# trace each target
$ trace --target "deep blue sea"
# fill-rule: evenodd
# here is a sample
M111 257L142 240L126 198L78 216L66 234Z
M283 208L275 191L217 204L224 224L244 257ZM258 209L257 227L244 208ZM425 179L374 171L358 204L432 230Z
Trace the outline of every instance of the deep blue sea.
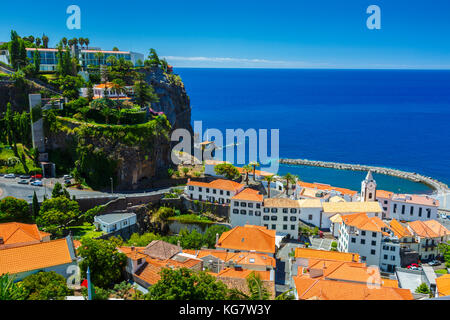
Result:
M450 185L450 71L386 70L306 70L266 69L201 69L179 68L174 71L181 76L191 99L192 120L203 120L203 128L234 129L280 129L280 157L342 162L382 166L415 172L434 177ZM289 172L298 174L302 180L310 182L323 182L359 190L364 173L320 168L281 166L279 174ZM400 179L376 175L379 188L399 192L427 192L428 187Z

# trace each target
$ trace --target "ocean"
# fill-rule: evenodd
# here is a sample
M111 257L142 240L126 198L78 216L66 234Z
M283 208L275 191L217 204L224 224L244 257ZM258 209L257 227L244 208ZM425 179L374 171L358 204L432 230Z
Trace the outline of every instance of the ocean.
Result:
M207 128L227 129L280 129L280 157L342 162L389 167L431 176L450 185L450 71L400 70L331 70L289 69L214 69L176 68L175 72L181 76L191 100L192 112L192 121L203 120L203 131ZM337 186L359 190L363 172L342 171L330 169L281 165L278 173L283 174L287 172L298 174L303 181L328 183ZM430 191L426 186L401 179L375 174L379 188L396 192L425 193Z

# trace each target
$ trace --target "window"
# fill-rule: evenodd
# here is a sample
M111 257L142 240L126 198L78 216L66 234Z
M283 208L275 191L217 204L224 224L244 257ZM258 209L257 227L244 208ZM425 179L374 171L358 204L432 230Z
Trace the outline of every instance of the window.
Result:
M240 213L239 212L239 210L237 209L233 209L233 213L236 214Z
M263 220L266 221L270 220L269 219L269 216L263 216Z
M395 261L395 256L391 256L391 260L394 261Z
M290 208L290 213L297 213L297 209L293 208L291 210Z
M256 208L260 209L258 208L260 208L260 204L258 204L260 203L256 204Z
M256 211L255 214L255 216L261 216L261 212L260 211Z
M376 237L377 235L377 233L376 232L372 232L372 237Z
M278 212L277 208L272 208L271 211L273 213L277 213Z
M271 211L270 210L269 208L264 208L263 212L267 213Z
M414 209L414 208L412 205L410 208L410 215L413 215Z
M355 243L356 242L356 238L352 237L351 240L352 243Z
M283 216L283 221L288 221L288 217L287 216Z
M361 239L361 244L365 244L365 239Z
M277 216L272 216L270 217L271 221L277 221Z
M237 206L239 206L239 202L238 201L234 201L234 205Z
M375 255L376 254L376 250L372 249L371 251L371 255Z
M288 213L288 209L286 208L284 208L282 209L283 213Z
M397 209L397 204L394 204L393 208L393 212L396 213Z
M427 218L430 218L431 214L431 209L429 208L426 209L427 214Z
M384 204L387 204L389 202L386 200L384 200Z
M246 215L246 210L241 210L240 213L242 215Z
M386 211L387 211L387 207L383 207L383 210Z
M253 216L253 210L249 210L249 216Z
M199 192L202 192L202 187L199 187Z
M388 255L384 255L383 257L385 261L386 260L388 259Z
M230 196L230 191L227 191L227 195Z
M189 190L192 190L190 191L194 190L194 187L193 186L189 186Z
M244 202L239 203L241 204L241 207L246 207L246 203Z
M142 262L142 258L137 260L137 264L141 264Z
M220 195L223 195L223 190L220 190Z
M376 244L376 241L372 241L371 244L373 246L377 245Z
M395 251L395 247L391 247L390 250L391 251Z
M295 224L291 225L291 230L295 230L295 225L293 225Z
M361 231L361 235L364 236L366 235L366 232L365 231Z
M206 188L206 193L209 193L210 191L210 189L208 188Z
M216 194L217 192L217 190L215 189L213 189L213 194Z
M272 224L272 229L275 230L276 229L276 225L274 224Z
M294 216L291 216L290 219L290 221L294 222L298 219Z
M308 220L312 220L313 216L312 215L308 215Z
M248 203L248 207L251 208L253 208L253 203Z
M405 212L405 205L402 205L402 208L401 213L404 214Z
M419 208L419 212L418 216L421 217L422 215L422 207Z

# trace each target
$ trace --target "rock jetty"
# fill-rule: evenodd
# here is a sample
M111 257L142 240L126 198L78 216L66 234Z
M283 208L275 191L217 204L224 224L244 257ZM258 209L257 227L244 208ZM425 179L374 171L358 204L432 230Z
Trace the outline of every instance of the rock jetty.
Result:
M280 159L280 163L284 164L295 165L300 165L320 167L337 169L342 170L363 171L367 171L371 170L372 172L387 175L393 176L424 184L428 186L438 193L448 192L449 190L448 186L444 183L430 177L426 176L413 172L408 172L389 168L356 164L348 164L332 162L318 161L303 159Z

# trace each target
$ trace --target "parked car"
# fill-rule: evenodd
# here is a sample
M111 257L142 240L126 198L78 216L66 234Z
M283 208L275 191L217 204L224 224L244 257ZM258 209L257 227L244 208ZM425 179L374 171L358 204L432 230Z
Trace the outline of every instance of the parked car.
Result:
M22 179L30 179L30 175L20 175L19 178Z
M66 179L65 181L64 179L64 184L68 185L72 184L72 181L70 179Z
M16 178L15 177L15 175L13 174L7 174L3 177L7 178L12 179Z
M43 186L43 185L42 181L38 180L34 180L36 181L31 182L31 185L36 186Z
M38 179L42 179L43 178L42 174L37 174L32 176L31 177L31 178Z
M430 266L437 266L441 264L439 261L435 260L431 261L428 263Z
M70 175L65 175L63 176L64 180L68 180L72 179L72 176Z
M28 184L29 182L29 181L25 179L22 179L18 181L18 184Z

